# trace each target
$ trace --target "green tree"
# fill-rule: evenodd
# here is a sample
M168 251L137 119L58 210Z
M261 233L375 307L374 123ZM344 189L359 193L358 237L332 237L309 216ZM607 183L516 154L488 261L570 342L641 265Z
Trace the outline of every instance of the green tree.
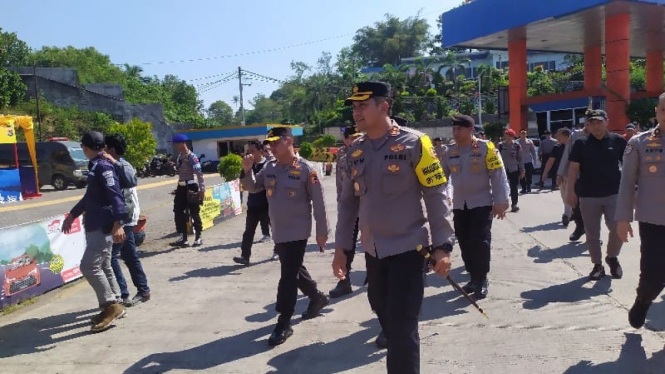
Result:
M273 123L280 118L282 112L281 107L276 101L261 94L257 94L249 103L255 108L246 112L246 124Z
M242 158L235 154L229 154L221 158L218 167L218 171L225 181L232 181L239 178L242 168Z
M121 68L112 64L109 56L101 53L93 47L78 49L71 46L63 48L46 46L41 49L34 52L30 57L30 63L42 67L68 67L77 70L78 76L82 84L95 83L112 83L123 84L125 81L125 74Z
M299 151L299 155L304 158L309 159L313 153L314 149L314 148L311 143L307 142L303 142L300 144Z
M550 74L542 69L542 67L538 67L532 72L527 73L527 94L529 97L550 94L555 93L555 88L553 80Z
M645 98L645 99L632 100L626 110L626 114L630 120L639 124L641 129L648 129L654 126L654 122L655 112L654 108L656 108L658 104L658 99Z
M24 66L28 64L28 59L30 55L31 51L26 43L18 38L17 34L13 32L11 33L3 32L1 27L0 30L0 67L19 66Z
M0 67L0 109L3 109L9 106L13 106L19 103L24 98L26 91L26 85L22 81L20 77L16 72L10 71L3 67Z
M109 133L119 133L126 139L127 147L124 158L136 168L141 168L145 162L145 160L150 158L155 155L157 143L152 133L152 124L149 122L144 122L136 118L125 124L119 124L117 123L109 127Z
M208 113L208 120L212 121L213 125L222 126L227 126L232 124L233 119L234 115L233 110L226 102L219 100L210 104L210 105L207 111Z
M369 26L359 29L354 37L354 42L351 48L354 53L358 55L362 63L367 66L382 66L386 64L398 64L401 57L422 56L430 43L427 21L417 16L403 20L386 13L384 21L376 22L374 26Z

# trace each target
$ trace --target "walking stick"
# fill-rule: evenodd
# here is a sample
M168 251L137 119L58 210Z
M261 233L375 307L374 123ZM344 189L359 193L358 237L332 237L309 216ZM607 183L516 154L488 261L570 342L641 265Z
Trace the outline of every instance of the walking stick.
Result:
M485 318L489 319L488 315L485 312L468 293L461 288L457 282L456 282L448 275L446 278L453 287L455 289L459 292L479 311ZM435 263L434 260L431 256L430 252L421 245L418 245L417 250L420 253L425 257L433 267Z

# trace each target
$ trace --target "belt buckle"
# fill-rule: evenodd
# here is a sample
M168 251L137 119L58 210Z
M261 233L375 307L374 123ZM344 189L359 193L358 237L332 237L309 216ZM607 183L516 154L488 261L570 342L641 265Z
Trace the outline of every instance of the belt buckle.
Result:
M178 185L181 186L186 186L187 184L187 182L185 181L178 181Z

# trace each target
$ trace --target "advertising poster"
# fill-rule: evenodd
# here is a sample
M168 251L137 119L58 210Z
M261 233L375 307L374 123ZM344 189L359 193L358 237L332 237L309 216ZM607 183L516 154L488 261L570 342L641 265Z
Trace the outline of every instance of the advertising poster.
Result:
M200 212L202 223L203 231L224 220L238 215L242 213L240 197L240 188L239 179L234 181L221 184L206 188L206 192L203 205Z
M76 219L69 234L65 234L60 231L65 215L61 215L35 223L7 228L0 230L0 243L4 243L0 249L0 309L56 288L81 276L79 266L85 247L85 234L82 228L80 217Z

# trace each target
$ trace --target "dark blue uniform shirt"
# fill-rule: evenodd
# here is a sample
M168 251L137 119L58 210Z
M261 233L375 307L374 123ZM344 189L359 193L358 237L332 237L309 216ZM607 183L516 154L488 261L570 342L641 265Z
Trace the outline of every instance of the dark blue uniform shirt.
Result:
M81 200L73 207L70 213L73 217L77 217L85 211L84 225L86 232L102 229L105 233L109 233L115 221L127 220L127 215L120 187L117 173L113 165L108 161L98 156L89 163L88 167L89 171L87 179L87 189L85 194Z

